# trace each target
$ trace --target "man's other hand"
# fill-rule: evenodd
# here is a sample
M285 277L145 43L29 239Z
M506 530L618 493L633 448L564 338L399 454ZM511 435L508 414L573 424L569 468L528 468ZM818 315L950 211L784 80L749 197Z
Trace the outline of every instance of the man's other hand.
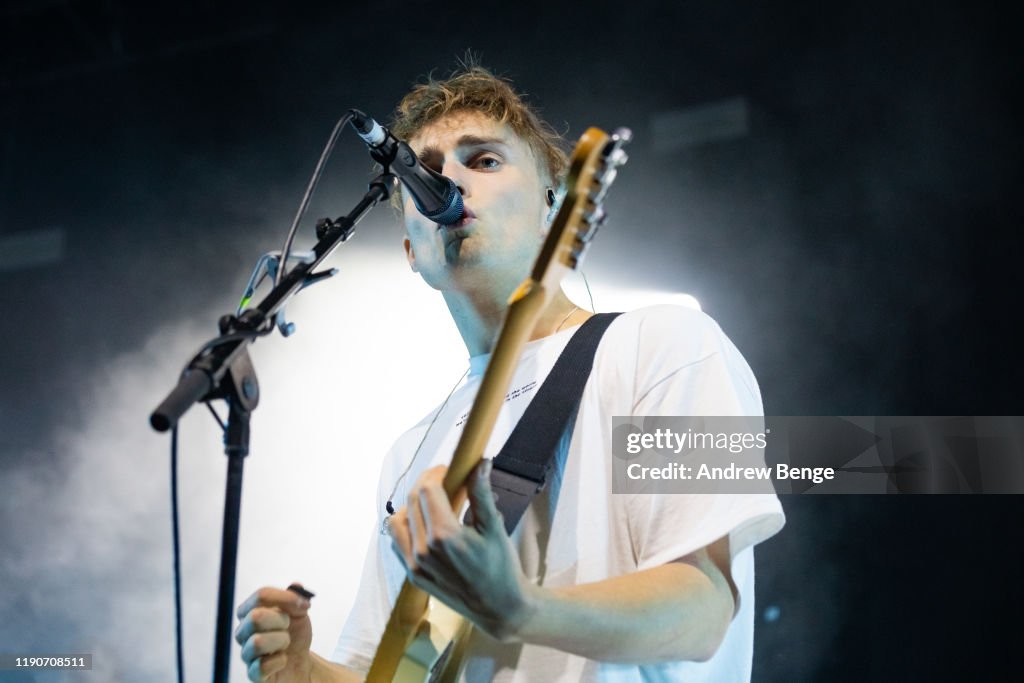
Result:
M235 633L235 639L242 647L242 658L246 666L249 680L258 683L306 683L310 681L312 663L310 652L312 629L308 613L311 601L289 590L264 586L252 594L237 608L237 615L240 621Z

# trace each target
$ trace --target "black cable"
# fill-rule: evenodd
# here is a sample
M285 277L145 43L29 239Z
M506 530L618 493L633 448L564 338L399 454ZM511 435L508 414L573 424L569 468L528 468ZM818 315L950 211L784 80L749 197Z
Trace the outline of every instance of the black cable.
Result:
M207 407L220 427L222 431L226 432L226 426L224 422L208 400L204 402Z
M281 260L273 282L276 287L283 278L291 249L298 227L307 209L309 202L322 174L325 164L331 153L342 128L353 118L352 112L348 112L338 120L321 155L293 221L281 252Z
M177 443L178 427L175 423L171 435L171 481L172 515L173 569L174 580L176 624L175 628L177 669L179 683L184 683L181 592L178 497L177 486ZM322 153L289 231L281 253L281 257L274 281L275 287L283 279L292 245L299 225L304 216L313 193L322 175L323 169L343 128L352 118L352 113L346 113L337 122ZM195 355L189 365L190 366L209 350L228 342L257 338L271 333L274 328L273 323L261 330L238 332L218 337L207 342ZM225 425L211 405L206 401L207 406L223 430Z
M174 424L171 434L171 482L172 518L173 569L176 623L175 627L176 643L177 677L178 683L184 683L183 652L182 623L183 619L181 599L179 524L177 478L177 455L178 425Z

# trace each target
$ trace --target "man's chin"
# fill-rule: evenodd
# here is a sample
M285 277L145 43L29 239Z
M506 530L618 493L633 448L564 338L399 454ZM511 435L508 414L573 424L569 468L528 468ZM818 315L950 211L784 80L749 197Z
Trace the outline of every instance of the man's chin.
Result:
M451 241L464 239L474 232L474 226L469 224L463 225L442 226L438 228L442 241L446 246Z
M449 227L441 228L444 232L442 236L444 248L445 260L448 265L456 265L463 264L470 256L472 249L472 240L466 240L472 234L471 228L467 227Z

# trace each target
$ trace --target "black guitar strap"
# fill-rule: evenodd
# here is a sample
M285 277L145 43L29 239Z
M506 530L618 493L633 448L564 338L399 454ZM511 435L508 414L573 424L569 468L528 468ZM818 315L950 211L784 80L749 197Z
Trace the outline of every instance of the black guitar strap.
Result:
M572 429L583 390L591 371L597 346L608 326L620 313L600 313L590 317L572 337L501 450L494 460L491 475L491 483L498 509L503 515L506 532L511 534L534 496L543 490L548 471L554 461L559 445L567 431Z

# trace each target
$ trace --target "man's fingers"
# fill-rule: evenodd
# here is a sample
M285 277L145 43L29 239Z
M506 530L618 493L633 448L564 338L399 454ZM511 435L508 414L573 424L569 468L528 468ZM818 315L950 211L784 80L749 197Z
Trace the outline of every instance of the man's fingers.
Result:
M451 523L457 527L458 523L451 511L451 506L443 492L443 481L447 468L443 466L437 466L424 471L419 477L407 496L406 504L394 517L391 525L393 530L398 526L397 521L404 521L408 531L408 544L404 537L392 535L396 537L399 547L403 550L407 564L415 566L415 555L426 553L439 524ZM404 514L405 520L395 519ZM452 520L444 519L446 512Z
M415 555L425 552L428 543L427 526L420 500L420 490L418 486L409 495L406 508L408 527L410 539L410 552Z
M287 662L287 656L283 651L272 655L259 658L251 662L248 667L247 672L249 680L255 683L261 683L266 680L270 676L284 669Z
M419 496L424 522L425 546L435 546L439 541L443 541L458 532L460 524L452 509L452 504L449 500L442 486L438 484L422 488Z
M390 518L388 526L389 532L392 539L393 549L399 557L403 564L407 566L413 562L412 553L412 540L407 520L407 514L406 509L404 506Z
M287 630L291 621L291 617L279 608L273 608L255 607L246 617L242 619L235 633L235 639L240 645L244 645L246 640L255 633L272 631Z
M265 655L272 654L285 649L291 642L289 634L285 631L277 631L268 633L258 633L248 639L242 649L242 659L247 662L251 662L256 659Z
M287 613L292 617L298 617L305 616L310 604L309 600L300 596L293 592L288 590L269 587L263 587L256 591L240 604L237 610L237 615L239 619L243 618L256 607L276 607Z
M474 526L481 532L504 528L501 515L497 509L490 483L490 477L492 466L491 460L483 459L477 466L468 483L468 491Z
M417 558L417 571L425 575L432 581L442 588L450 588L451 586L445 582L445 577L455 577L460 576L461 572L453 556L458 552L429 552Z
M299 584L293 584L287 589L264 587L254 592L239 605L237 612L240 622L234 634L237 642L242 646L241 657L246 666L247 675L250 681L263 683L285 668L287 661L286 649L292 644L292 629L297 635L298 651L308 637L309 627L308 621L295 623L296 619L307 620L311 594Z

